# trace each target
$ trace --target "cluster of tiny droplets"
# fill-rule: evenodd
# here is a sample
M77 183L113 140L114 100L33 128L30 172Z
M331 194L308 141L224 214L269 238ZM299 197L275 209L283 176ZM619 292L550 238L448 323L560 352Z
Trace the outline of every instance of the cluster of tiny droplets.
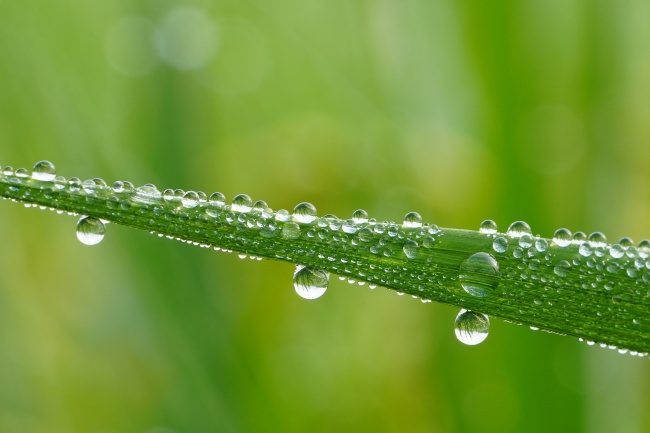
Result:
M340 219L330 214L318 217L316 209L311 203L299 203L291 213L286 210L272 211L264 201L254 201L245 194L236 195L228 204L223 193L215 192L209 196L203 192L166 189L161 192L153 183L137 187L127 181L117 181L110 186L100 178L84 180L57 176L53 163L40 160L31 171L6 167L0 172L0 178L17 191L19 185L38 187L46 198L52 199L54 191L90 203L104 202L110 216L129 217L133 207L141 214L152 213L166 220L160 231L182 232L191 222L198 236L212 225L227 225L239 231L256 231L260 238L313 239L323 244L336 245L343 255L329 255L317 247L306 247L297 254L282 247L270 247L263 255L286 260L299 260L301 255L327 261L330 269L341 275L356 275L368 281L368 287L372 289L378 286L405 286L405 282L418 281L416 289L421 292L437 287L456 284L472 297L487 297L496 293L504 297L517 297L518 293L498 292L500 279L505 278L526 281L543 286L545 292L532 302L534 307L546 308L553 306L553 287L560 287L563 279L579 280L586 276L598 276L583 284L584 289L611 294L608 305L602 305L598 316L606 316L629 294L623 293L621 277L635 281L637 295L644 291L644 302L650 306L650 241L643 241L636 245L627 237L609 246L605 236L598 232L587 235L581 232L573 233L566 229L557 229L551 241L533 235L530 227L523 220L512 223L505 233L499 233L495 221L485 220L478 231L491 239L491 249L472 254L462 262L456 279L438 272L418 271L399 265L367 265L354 258L362 253L385 257L398 257L432 263L431 255L420 252L435 248L444 234L436 225L424 223L417 212L407 212L401 224L373 219L362 209L355 211L350 219ZM461 342L472 345L484 340L489 329L489 319L483 314L463 309L456 319L456 334ZM298 293L308 299L318 298L326 291L330 273L299 264L294 275L294 285ZM209 241L193 240L192 232L186 237L166 235L153 229L152 234L231 254L238 243L247 244L257 242L247 237L215 230ZM82 215L77 225L77 235L84 244L94 245L104 238L105 221ZM556 260L548 250L550 246L561 248L575 248L577 252L571 260ZM24 196L12 200L25 202L25 206L48 210L47 206L31 204L30 189L24 189ZM500 260L517 259L516 269L510 265L506 274L502 275ZM239 257L261 260L261 257L238 253ZM448 301L461 295L451 292ZM358 283L355 279L341 276L351 283ZM549 267L553 267L553 273L540 271ZM638 318L629 325L639 325ZM640 356L646 353L629 352Z

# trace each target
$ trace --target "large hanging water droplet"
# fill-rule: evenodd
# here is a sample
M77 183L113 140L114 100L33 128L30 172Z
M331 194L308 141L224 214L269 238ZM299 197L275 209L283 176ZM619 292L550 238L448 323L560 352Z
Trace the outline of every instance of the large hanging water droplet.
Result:
M49 182L54 180L56 176L56 170L54 164L48 161L43 160L36 163L33 168L31 177L35 180Z
M455 320L455 335L459 341L467 345L476 345L484 341L488 336L490 324L488 316L484 314L468 310L461 309Z
M478 252L467 259L461 264L459 278L461 285L466 292L473 296L484 297L488 295L498 286L500 278L499 265L494 257L484 252Z
M297 294L305 299L315 299L321 297L327 289L329 281L329 272L319 270L303 265L297 265L293 277L293 283Z
M300 223L308 224L314 221L317 217L317 211L314 205L310 203L306 202L302 202L295 206L292 216L294 220Z
M561 229L556 230L553 236L553 243L561 247L566 247L571 244L572 240L572 233L568 229L564 228L559 228Z
M517 221L512 223L508 229L506 234L511 237L517 238L521 237L526 234L533 235L530 226L526 222L522 221Z
M498 233L497 232L497 224L492 220L486 220L481 223L479 230L479 232L485 234L489 235Z
M100 220L93 217L81 217L76 226L76 234L79 241L86 245L96 245L104 239L105 231L105 224Z
M404 228L418 228L422 227L422 217L416 212L410 212L405 215L402 226L403 225Z

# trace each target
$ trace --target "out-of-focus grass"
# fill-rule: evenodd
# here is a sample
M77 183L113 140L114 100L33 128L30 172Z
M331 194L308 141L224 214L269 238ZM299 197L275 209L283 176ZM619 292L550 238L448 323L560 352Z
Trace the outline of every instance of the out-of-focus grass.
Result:
M528 221L536 233L548 236L559 226L586 231L602 230L612 239L650 237L648 184L650 94L649 7L644 1L591 5L574 2L374 2L102 2L0 0L0 163L28 166L39 159L51 159L65 176L119 178L166 187L249 194L278 210L308 199L322 212L346 216L360 206L379 219L398 219L412 209L438 225L474 228L485 218L494 218L502 227L519 218ZM454 310L334 281L325 297L312 303L296 297L291 286L292 267L282 263L245 261L111 226L106 240L96 248L76 243L73 220L5 204L0 207L0 242L0 430L23 432L347 431L544 432L550 431L643 432L650 428L647 408L650 395L646 361L495 321L488 341L470 349L454 341Z

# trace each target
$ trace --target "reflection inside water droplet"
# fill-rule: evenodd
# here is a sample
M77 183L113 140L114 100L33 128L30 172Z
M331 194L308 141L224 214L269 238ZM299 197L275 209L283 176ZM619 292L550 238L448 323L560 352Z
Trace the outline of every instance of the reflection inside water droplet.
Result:
M56 176L56 170L54 164L48 161L43 160L36 163L33 168L32 173L32 177L34 180L45 181L49 182L54 180Z
M297 265L293 277L294 287L298 295L305 299L315 299L321 297L327 289L329 281L329 272L319 270L303 265Z
M468 310L462 309L458 314L455 320L455 335L459 341L467 345L476 345L484 341L488 336L490 324L488 316L484 314Z
M105 231L105 224L100 220L93 217L82 217L78 222L76 228L76 234L79 241L86 245L96 245L104 239Z

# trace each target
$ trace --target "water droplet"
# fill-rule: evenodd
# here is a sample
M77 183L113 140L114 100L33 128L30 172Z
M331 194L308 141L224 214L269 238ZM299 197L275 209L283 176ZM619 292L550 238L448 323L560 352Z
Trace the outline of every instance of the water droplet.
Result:
M357 209L352 215L352 220L353 220L355 224L363 224L368 223L368 214L365 210L361 209Z
M249 212L252 207L252 199L248 195L244 194L237 194L233 199L231 203L231 210L236 212L245 213Z
M353 234L356 233L357 229L356 225L352 219L347 219L349 220L345 220L342 224L342 231L349 234Z
M619 258L623 257L624 253L624 248L619 244L613 244L609 249L609 254L614 258Z
M81 188L81 181L78 177L73 177L68 180L68 189L72 192L78 192Z
M433 248L435 244L435 238L432 236L426 236L422 242L422 245L426 248Z
M135 189L135 193L134 200L146 203L154 203L159 201L162 197L161 191L160 193L154 184L146 184L142 186Z
M294 220L300 223L308 224L314 221L317 217L317 211L315 207L310 203L306 202L302 202L295 206L292 216Z
M290 221L291 217L291 216L288 211L284 209L281 209L276 212L275 216L275 220L281 222L286 222Z
M589 235L588 241L591 247L594 248L602 248L606 247L607 243L607 242L606 238L604 234L599 232L595 232Z
M288 222L283 225L282 232L282 236L289 239L295 239L300 238L301 234L300 226L296 223L292 222Z
M508 240L504 237L497 237L493 242L492 246L494 250L495 251L499 253L503 253L507 251L508 249Z
M36 163L32 170L32 179L40 181L50 182L54 180L56 176L56 170L55 166L51 162L43 160Z
M182 205L186 208L194 208L198 206L199 202L199 194L193 191L188 191L183 195L182 200Z
M533 239L531 235L529 234L523 234L519 239L519 243L520 247L525 249L530 248L533 244Z
M554 270L555 274L561 277L565 277L569 275L570 272L572 267L570 263L566 260L561 260L555 265Z
M310 266L297 265L293 277L293 283L297 294L305 299L315 299L321 297L327 289L329 281L329 273L309 267Z
M13 176L14 172L14 170L12 166L6 166L3 171L4 176Z
M519 238L526 234L533 235L530 226L526 222L522 221L516 221L511 224L506 233L509 236L515 238Z
M404 242L403 250L405 254L408 258L413 259L417 257L419 253L419 247L418 243L412 240L408 239Z
M494 257L484 252L479 252L466 259L461 265L459 279L464 290L471 295L479 297L484 297L490 294L496 288L499 283L500 275L498 263Z
M589 257L593 252L593 250L589 243L585 242L583 242L579 247L579 254L585 257Z
M373 232L370 228L366 227L360 230L358 234L359 239L364 242L370 242L373 238L374 237Z
M29 172L24 168L18 168L14 173L16 177L23 179L25 179L29 177Z
M455 320L455 335L459 341L467 345L476 345L484 341L488 337L490 323L487 315L469 310L461 309Z
M553 243L561 247L565 247L571 244L572 238L572 234L568 229L564 228L559 228L561 229L556 230L553 236Z
M497 224L492 220L486 220L481 223L479 230L479 232L485 234L489 235L498 233L497 232Z
M422 227L422 217L416 212L410 212L405 215L402 226L406 228L418 228Z
M573 234L573 244L578 245L579 245L586 241L587 239L587 237L585 233L583 232L577 232Z
M548 242L544 238L540 238L535 241L535 247L539 252L543 252L547 250L548 246Z
M55 189L60 190L64 189L67 182L67 180L62 176L56 176L54 180L54 185Z
M86 245L95 245L103 240L105 233L105 224L100 220L93 217L81 217L78 222L76 228L76 234L79 241Z

